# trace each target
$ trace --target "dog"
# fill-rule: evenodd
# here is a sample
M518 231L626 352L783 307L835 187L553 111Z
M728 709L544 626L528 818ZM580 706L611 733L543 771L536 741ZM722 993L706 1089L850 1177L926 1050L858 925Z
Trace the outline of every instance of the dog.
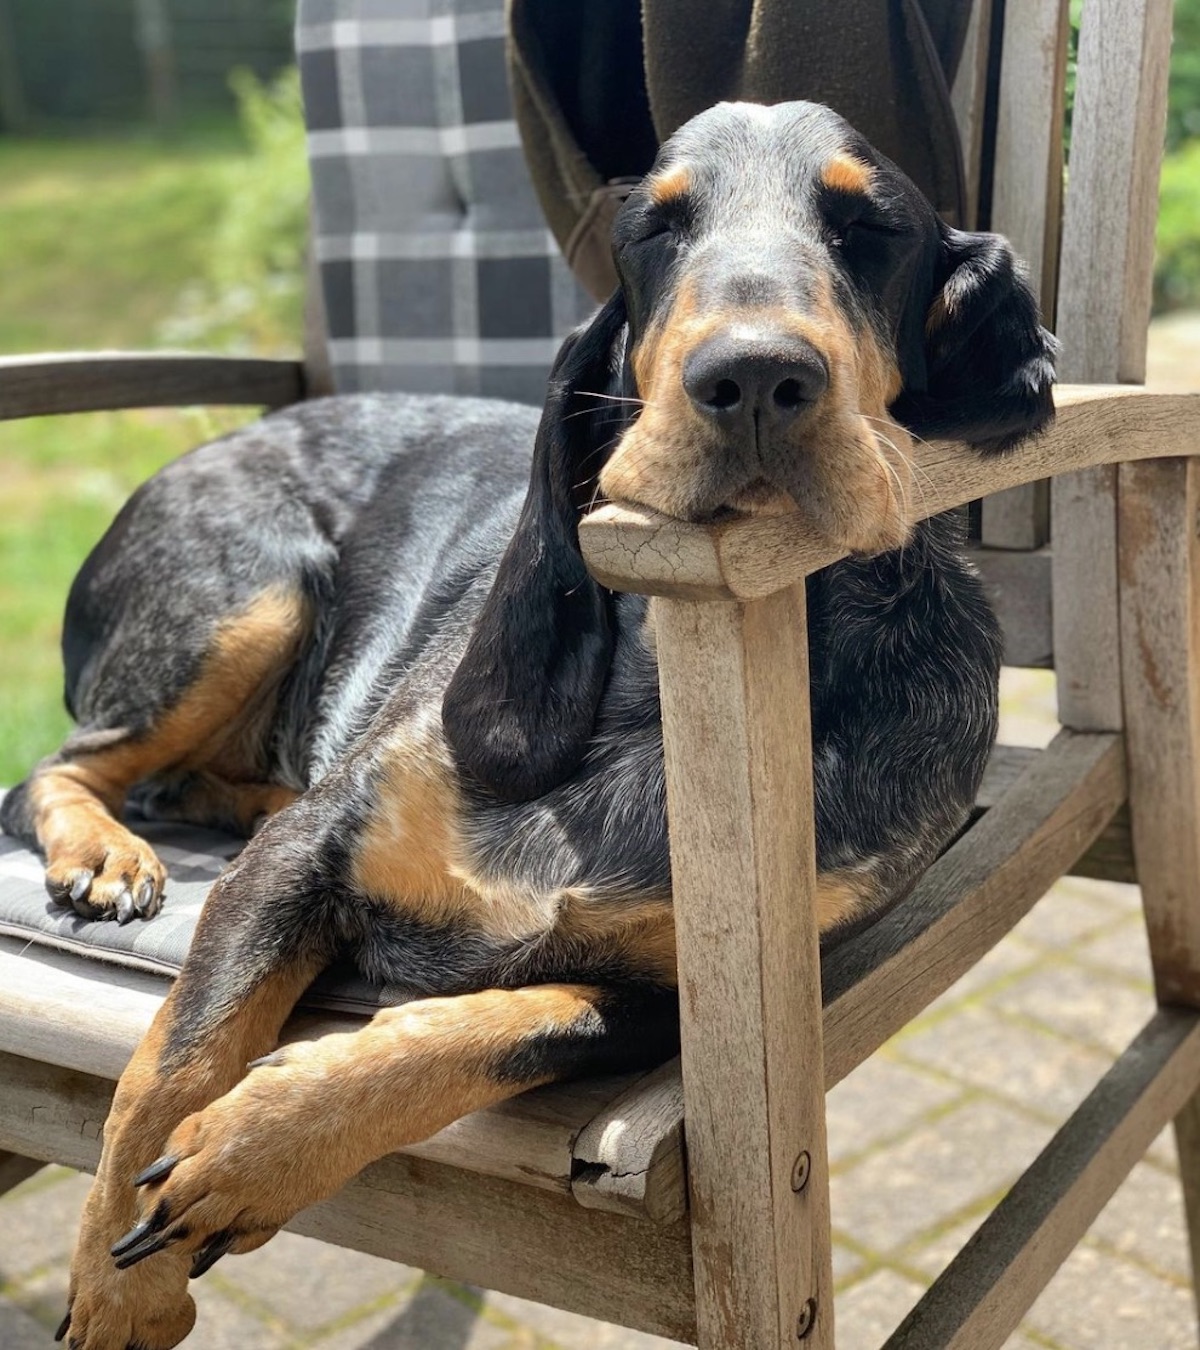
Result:
M968 816L996 730L1000 635L953 518L906 525L913 437L957 438L983 455L1005 452L1051 419L1054 345L1006 242L944 226L909 180L828 108L718 104L675 134L621 211L613 237L621 288L559 352L544 410L466 399L371 394L303 403L184 456L137 491L82 568L69 595L63 640L67 702L79 729L4 801L3 827L43 850L50 896L89 919L151 919L161 904L165 873L149 847L120 822L127 797L149 814L240 830L250 841L212 888L184 968L119 1083L79 1237L63 1334L75 1350L167 1350L188 1334L196 1314L186 1283L227 1252L249 1251L371 1161L537 1083L658 1063L677 1048L676 979L652 601L602 589L581 562L576 522L599 497L642 504L689 521L798 510L848 557L808 579L820 932L826 947L899 901ZM275 1049L283 1023L311 979L338 958L422 995L349 1033Z

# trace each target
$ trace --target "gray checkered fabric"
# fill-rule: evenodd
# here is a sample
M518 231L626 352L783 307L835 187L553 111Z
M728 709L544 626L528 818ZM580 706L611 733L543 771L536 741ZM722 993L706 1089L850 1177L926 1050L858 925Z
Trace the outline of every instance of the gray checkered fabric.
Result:
M304 95L315 211L315 245L326 305L331 367L338 390L396 389L503 397L541 404L549 366L561 338L594 307L560 256L530 184L511 111L504 64L504 0L298 0L297 47Z
M44 887L44 869L41 859L14 840L0 834L0 936L32 942L153 974L174 977L183 963L204 901L217 875L242 846L241 840L201 828L130 818L128 826L151 844L170 875L162 911L152 920L127 923L87 921L51 902ZM334 969L322 976L301 1001L306 1006L365 1013L407 1001L412 992L396 986L373 986L349 969Z

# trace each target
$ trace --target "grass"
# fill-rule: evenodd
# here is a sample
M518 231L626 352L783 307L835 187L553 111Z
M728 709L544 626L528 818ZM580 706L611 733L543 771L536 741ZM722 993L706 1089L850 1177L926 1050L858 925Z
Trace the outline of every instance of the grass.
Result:
M219 233L230 179L250 154L235 122L194 129L167 142L137 135L73 140L0 140L0 353L154 346L185 295L210 272L209 241ZM69 723L62 705L58 646L63 604L72 576L131 490L176 455L253 414L250 410L116 412L0 424L0 778L0 784L13 782L61 741Z

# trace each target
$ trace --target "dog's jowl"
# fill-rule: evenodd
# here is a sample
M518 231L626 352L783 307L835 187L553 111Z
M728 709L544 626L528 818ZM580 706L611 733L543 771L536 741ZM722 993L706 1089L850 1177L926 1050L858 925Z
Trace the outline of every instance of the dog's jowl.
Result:
M820 922L829 945L897 903L968 815L995 730L999 632L949 518L907 527L914 437L954 437L981 454L1001 453L1049 421L1053 346L1005 242L946 228L907 179L831 111L799 104L716 106L679 130L621 212L614 235L620 290L559 352L543 412L483 401L366 395L302 404L185 456L137 491L83 567L69 596L64 641L67 699L79 730L4 801L3 827L42 848L51 898L90 919L142 923L160 908L165 873L149 847L119 822L131 793L146 812L238 830L250 840L210 894L186 965L119 1085L74 1262L66 1333L78 1350L165 1350L186 1336L195 1315L186 1282L227 1252L248 1251L370 1161L536 1083L659 1062L677 1041L674 944L652 607L593 582L577 549L577 520L602 496L641 503L690 521L794 510L849 556L808 581ZM336 959L423 995L351 1033L274 1049L281 1026L311 978Z

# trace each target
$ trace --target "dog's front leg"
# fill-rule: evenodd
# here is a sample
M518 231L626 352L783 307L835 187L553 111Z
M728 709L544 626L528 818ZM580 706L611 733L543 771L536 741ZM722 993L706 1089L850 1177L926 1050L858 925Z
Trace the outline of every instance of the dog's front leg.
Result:
M249 874L243 863L219 881L207 902L185 967L121 1078L104 1131L103 1151L96 1179L85 1205L72 1267L68 1314L61 1328L73 1350L169 1350L188 1334L194 1319L194 1305L187 1293L190 1259L179 1252L151 1265L129 1267L112 1248L138 1218L135 1178L160 1155L172 1130L180 1121L226 1093L246 1072L247 1062L276 1045L280 1028L301 992L325 962L318 951L280 942L277 910L270 924L263 922L261 899L249 904Z
M180 1124L142 1187L141 1220L121 1245L124 1256L152 1270L160 1262L192 1259L203 1270L233 1246L258 1245L304 1207L330 1195L367 1164L404 1145L422 1140L464 1115L544 1082L594 1070L608 1071L661 1062L677 1047L677 1003L670 990L557 984L425 1000L381 1012L361 1031L290 1045L267 1057L227 1094Z

